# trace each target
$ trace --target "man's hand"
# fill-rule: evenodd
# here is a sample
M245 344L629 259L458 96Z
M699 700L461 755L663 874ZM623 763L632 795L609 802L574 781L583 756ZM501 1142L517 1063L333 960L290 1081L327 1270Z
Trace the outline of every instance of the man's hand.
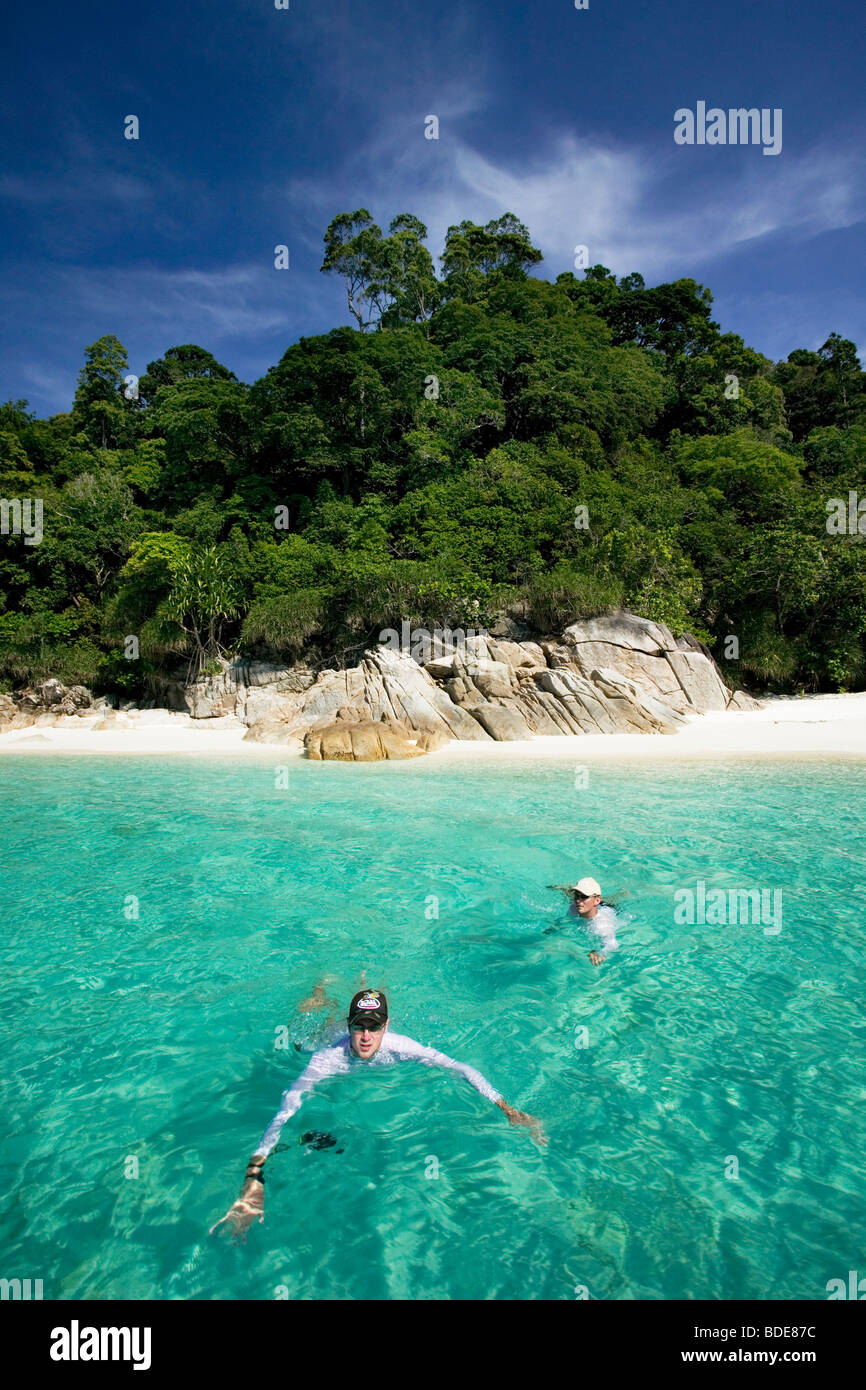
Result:
M598 952L593 950L589 954L590 961L595 967L605 962L606 957Z
M502 1100L498 1100L496 1104L505 1113L512 1124L525 1126L529 1128L531 1136L540 1146L546 1146L548 1142L543 1126L540 1120L516 1109Z
M246 1232L257 1219L260 1224L264 1222L264 1191L263 1184L253 1179L246 1179L240 1196L225 1215L210 1228L209 1234L213 1234L225 1223L235 1242L246 1243Z

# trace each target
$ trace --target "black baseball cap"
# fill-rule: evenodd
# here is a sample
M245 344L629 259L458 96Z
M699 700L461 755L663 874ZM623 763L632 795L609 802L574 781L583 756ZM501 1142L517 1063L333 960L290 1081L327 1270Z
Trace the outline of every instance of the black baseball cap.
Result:
M380 990L362 990L355 994L351 1002L348 1015L348 1022L350 1027L356 1024L365 1023L371 1026L382 1026L388 1020L388 1007L385 995Z

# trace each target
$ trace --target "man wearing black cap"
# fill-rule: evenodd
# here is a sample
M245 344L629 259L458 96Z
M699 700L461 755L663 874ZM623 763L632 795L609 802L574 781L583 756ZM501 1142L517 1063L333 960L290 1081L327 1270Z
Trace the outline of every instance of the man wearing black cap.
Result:
M540 1121L511 1107L477 1070L413 1039L389 1032L388 1002L382 991L363 989L352 998L347 1021L349 1031L332 1046L317 1051L303 1072L283 1094L280 1108L267 1128L248 1167L240 1196L223 1218L210 1229L211 1234L226 1222L233 1235L242 1235L255 1220L264 1221L263 1166L285 1123L300 1107L304 1094L310 1093L321 1080L350 1071L357 1062L377 1059L383 1063L412 1060L458 1072L480 1093L503 1110L512 1124L525 1125L539 1145L547 1142Z

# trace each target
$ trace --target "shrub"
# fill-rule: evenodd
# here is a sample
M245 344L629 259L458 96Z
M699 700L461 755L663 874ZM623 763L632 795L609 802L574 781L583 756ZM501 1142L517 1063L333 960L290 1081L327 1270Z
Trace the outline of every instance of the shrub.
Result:
M547 573L536 575L516 591L509 607L514 614L521 617L541 633L560 633L566 626L581 619L590 618L620 606L623 599L623 586L620 580L608 575L580 571L565 563L560 563Z
M248 647L262 641L275 652L291 655L298 654L306 642L319 632L325 619L328 596L324 589L305 589L255 600L249 610L241 631L241 644Z

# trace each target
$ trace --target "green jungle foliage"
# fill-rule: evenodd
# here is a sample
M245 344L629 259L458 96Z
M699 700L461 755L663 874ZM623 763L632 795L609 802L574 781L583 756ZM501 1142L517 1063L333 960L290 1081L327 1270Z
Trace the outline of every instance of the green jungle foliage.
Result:
M198 345L170 347L131 390L126 350L111 334L88 346L70 413L38 420L23 400L0 405L0 499L43 499L44 540L28 547L18 534L0 536L0 688L53 676L130 696L146 695L169 677L193 678L229 654L349 665L385 626L480 627L509 612L541 633L557 633L570 622L622 605L707 641L731 684L760 689L846 689L865 684L866 552L861 535L828 531L828 502L862 486L866 456L866 392L855 345L832 333L818 352L798 349L776 365L712 322L710 292L689 278L649 288L637 273L618 280L602 265L549 282L529 273L541 259L525 227L510 214L483 227L466 222L450 228L437 276L420 221L402 214L384 235L364 209L336 217L326 232L323 271L342 278L353 324L293 344L261 380L247 386ZM138 637L140 658L126 660L127 636Z

